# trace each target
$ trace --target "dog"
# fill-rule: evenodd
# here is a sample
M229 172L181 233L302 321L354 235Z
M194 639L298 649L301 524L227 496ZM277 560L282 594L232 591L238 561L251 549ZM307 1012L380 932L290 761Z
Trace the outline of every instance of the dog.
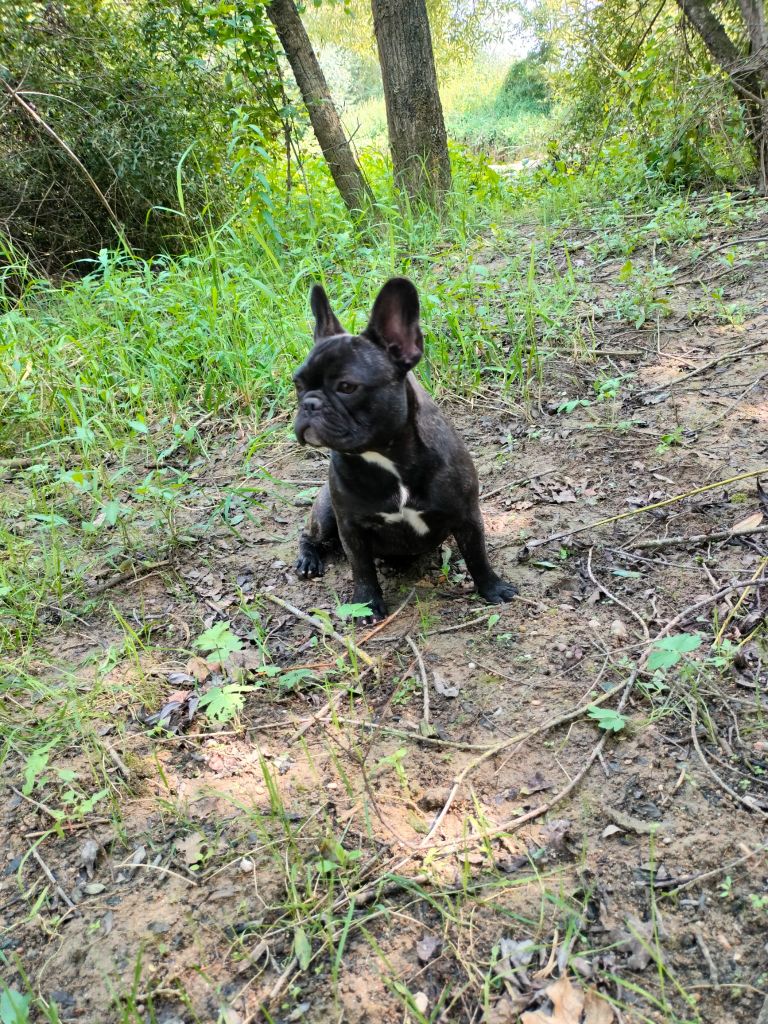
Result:
M419 322L419 296L412 281L399 276L386 282L375 300L367 327L357 336L346 331L337 318L322 287L315 285L310 295L314 322L314 348L293 376L299 405L293 429L300 444L331 449L329 480L320 490L300 539L296 572L305 578L323 575L325 555L339 540L353 571L353 602L370 606L372 619L379 622L387 613L374 561L378 557L401 568L437 548L450 534L454 537L480 595L493 605L511 600L518 590L494 572L487 556L476 469L463 441L411 372L423 354L423 337Z

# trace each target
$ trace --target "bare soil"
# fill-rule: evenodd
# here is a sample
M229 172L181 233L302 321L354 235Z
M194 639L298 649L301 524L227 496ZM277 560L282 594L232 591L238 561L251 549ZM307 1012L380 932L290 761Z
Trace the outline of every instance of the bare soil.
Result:
M692 491L768 467L768 279L762 245L768 217L731 240L724 233L706 240L704 256L678 252L667 317L630 328L599 312L621 288L621 260L603 263L583 320L594 338L592 355L562 353L546 362L541 388L516 405L491 389L449 409L478 463L492 561L520 590L520 600L499 609L479 603L455 554L411 575L385 574L385 594L396 615L374 636L358 625L354 639L379 668L339 671L340 645L265 596L273 595L304 611L334 612L348 593L348 568L339 558L319 582L300 582L292 571L297 535L326 459L294 444L287 419L274 422L273 442L253 452L250 424L206 423L207 459L195 468L200 501L184 510L185 523L205 523L221 498L240 486L229 525L218 519L192 544L176 548L169 563L110 588L44 637L37 671L56 690L58 666L73 672L97 719L73 724L77 742L55 761L89 775L97 762L109 780L110 798L92 814L33 844L51 826L44 790L22 799L23 761L12 754L5 763L0 878L5 982L21 988L21 965L32 989L57 1005L60 1021L246 1022L251 1020L381 1022L433 1020L503 1024L528 1011L532 1022L666 1021L755 1024L768 988L768 764L765 584L706 600L732 583L766 576L768 533L750 532L721 541L636 549L637 542L727 530L763 512L754 477ZM546 723L627 682L648 641L694 604L672 632L702 633L704 644L664 677L640 673L623 712L626 719L567 796L558 797L588 764L603 731L584 713L552 729ZM196 676L210 677L211 667L192 662L194 637L223 617L244 641L222 680L255 684L238 718L218 728L190 706ZM729 302L743 303L743 318L690 313L716 274ZM595 991L610 1001L569 1008L543 994L563 974L578 992ZM279 667L314 673L286 687L257 675L261 644ZM173 734L154 735L143 719L177 697ZM507 739L509 745L467 772L434 832L455 780L488 746ZM709 646L722 625L739 654L716 663ZM687 493L678 501L576 534L582 526ZM617 396L595 401L594 380L621 377ZM409 638L417 645L429 685L429 729L424 728L423 678ZM724 271L713 250L730 240L738 259ZM121 618L144 640L127 651ZM562 401L579 396L592 402L558 414ZM561 532L573 536L537 547L530 542Z

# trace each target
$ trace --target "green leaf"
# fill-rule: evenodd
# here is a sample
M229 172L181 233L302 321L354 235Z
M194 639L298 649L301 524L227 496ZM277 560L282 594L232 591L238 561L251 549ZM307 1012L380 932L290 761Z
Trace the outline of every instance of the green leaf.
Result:
M196 649L216 655L218 659L223 661L233 653L243 649L242 641L232 632L229 621L221 621L216 623L197 638L194 643Z
M34 513L29 518L46 526L64 526L68 525L68 520L56 514L48 514Z
M654 644L647 662L647 668L651 671L673 667L681 660L684 654L690 653L701 646L703 639L701 634L690 634L684 633L676 636L662 638Z
M244 687L239 684L228 684L220 687L213 687L200 697L199 706L206 714L210 718L221 723L226 723L236 716L242 709L244 705L244 699L243 692L254 688L252 687Z
M105 503L102 510L104 516L104 520L109 526L114 526L119 518L122 507L121 502L114 500Z
M592 706L588 708L588 715L592 720L597 722L598 726L602 729L609 731L619 732L625 728L626 724L626 719L615 710L598 706Z
M0 1023L5 1024L26 1024L30 1021L29 1008L31 996L22 994L15 989L4 987L0 997Z
M49 758L47 749L39 749L32 752L27 759L24 774L25 783L21 790L25 796L29 796L33 791L36 781L43 772L47 766Z
M367 604L357 603L351 604L344 604L337 606L336 611L337 615L342 619L371 617L372 613L372 608Z
M293 689L306 680L315 680L317 677L313 671L306 669L298 669L287 672L280 676L279 684L280 690L285 691Z
M633 571L622 569L613 569L612 574L622 578L630 578L635 579L642 578L642 573L637 571Z
M303 928L297 927L294 934L294 952L299 964L301 970L306 970L309 965L311 959L312 951L310 942Z
M138 420L129 420L128 423L132 430L138 433L147 434L148 430L147 424L142 421Z

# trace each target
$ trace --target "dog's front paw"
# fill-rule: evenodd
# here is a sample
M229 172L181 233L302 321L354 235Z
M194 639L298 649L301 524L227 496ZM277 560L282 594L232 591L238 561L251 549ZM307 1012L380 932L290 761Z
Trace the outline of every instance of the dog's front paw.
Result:
M512 600L518 592L518 588L512 584L505 581L500 578L496 578L477 590L483 598L490 603L495 604L504 603Z
M382 620L387 617L387 609L382 595L369 592L361 593L356 591L353 596L352 602L355 604L367 605L371 610L371 614L366 616L358 617L357 622L363 625L369 625Z
M299 557L295 565L295 569L300 577L305 578L317 577L323 575L325 566L317 550L312 547L308 546L301 549Z

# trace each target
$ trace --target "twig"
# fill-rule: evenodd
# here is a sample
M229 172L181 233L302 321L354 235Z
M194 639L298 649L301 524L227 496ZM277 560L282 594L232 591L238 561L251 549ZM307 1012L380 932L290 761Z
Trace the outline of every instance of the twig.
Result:
M131 773L127 766L120 756L108 742L102 738L100 743L126 781L130 781Z
M489 610L487 613L472 619L463 621L453 625L442 627L427 631L424 635L426 637L443 634L473 627L482 623L486 623L489 617L493 612Z
M70 147L47 123L37 112L8 82L0 77L0 83L13 100L23 111L32 120L62 148L72 162L77 166L88 182L106 211L119 236L123 237L122 226L116 214L100 188L83 163Z
M669 898L696 885L729 872L733 869L762 854L768 853L768 843L750 851L740 858L706 872L692 876L676 887L662 894L664 898Z
M743 796L731 788L724 780L720 778L711 766L705 756L699 743L696 728L698 719L696 706L689 704L689 709L691 713L691 735L692 741L704 768L717 785L725 792L748 809L764 818L768 818L768 813L759 806L752 798Z
M645 621L640 615L614 595L602 584L598 580L595 576L592 569L592 558L593 550L592 546L589 550L587 562L587 571L591 580L602 594L618 606L622 608L638 622L641 628L644 637L646 641L650 641L650 635L648 627Z
M717 969L703 936L701 929L699 925L694 925L693 932L696 943L707 965L710 980L714 986L719 986L719 977Z
M737 359L766 344L766 339L761 339L734 352L726 353L707 362L680 377L666 383L652 387L641 392L633 394L634 399L640 398L679 384L700 374L720 363Z
M57 881L49 868L37 851L34 845L31 849L31 853L61 898L74 913L79 915L81 913Z
M510 490L514 488L552 474L558 471L556 467L533 474L529 475L499 486L490 491L481 493L480 498L481 501L485 500L498 494L505 490Z
M655 509L663 507L708 491L720 488L739 481L756 477L768 473L768 466L763 468L734 476L714 483L708 484L694 490L627 512L604 518L578 528L564 531L551 535L541 540L529 540L523 550L531 550L568 537L615 522L636 516Z
M21 457L19 458L4 458L0 459L0 472L9 471L22 470L30 467L35 464L36 460L32 458Z
M46 805L25 794L14 786L10 786L11 791L20 798L28 802L46 814L59 825L61 822L61 816L52 809Z
M299 729L288 740L285 744L285 750L289 749L319 721L325 718L336 711L339 705L346 694L346 690L341 689L318 711L303 723ZM376 666L368 666L360 676L360 681Z
M753 575L752 580L742 593L733 608L731 608L718 632L714 642L714 646L719 647L721 642L727 628L742 605L750 591L754 588L756 579L760 577L768 564L768 555L761 561Z
M682 535L627 543L625 547L631 550L659 550L677 547L686 547L756 535L768 533L768 525L761 525L754 528L741 531L733 529L687 536Z
M152 563L148 563L119 573L91 589L86 596L90 598L100 595L108 590L127 582L134 582L170 564L170 560L166 559L161 561Z
M307 614L293 605L270 593L263 592L259 595L277 605L324 634L330 636L345 647L365 664L371 667L377 666L375 660L357 646L351 638L342 636L326 622L316 617Z
M413 652L419 667L422 682L423 696L423 722L428 725L430 721L429 680L421 653L416 645L410 635L406 635L405 640L411 648Z

